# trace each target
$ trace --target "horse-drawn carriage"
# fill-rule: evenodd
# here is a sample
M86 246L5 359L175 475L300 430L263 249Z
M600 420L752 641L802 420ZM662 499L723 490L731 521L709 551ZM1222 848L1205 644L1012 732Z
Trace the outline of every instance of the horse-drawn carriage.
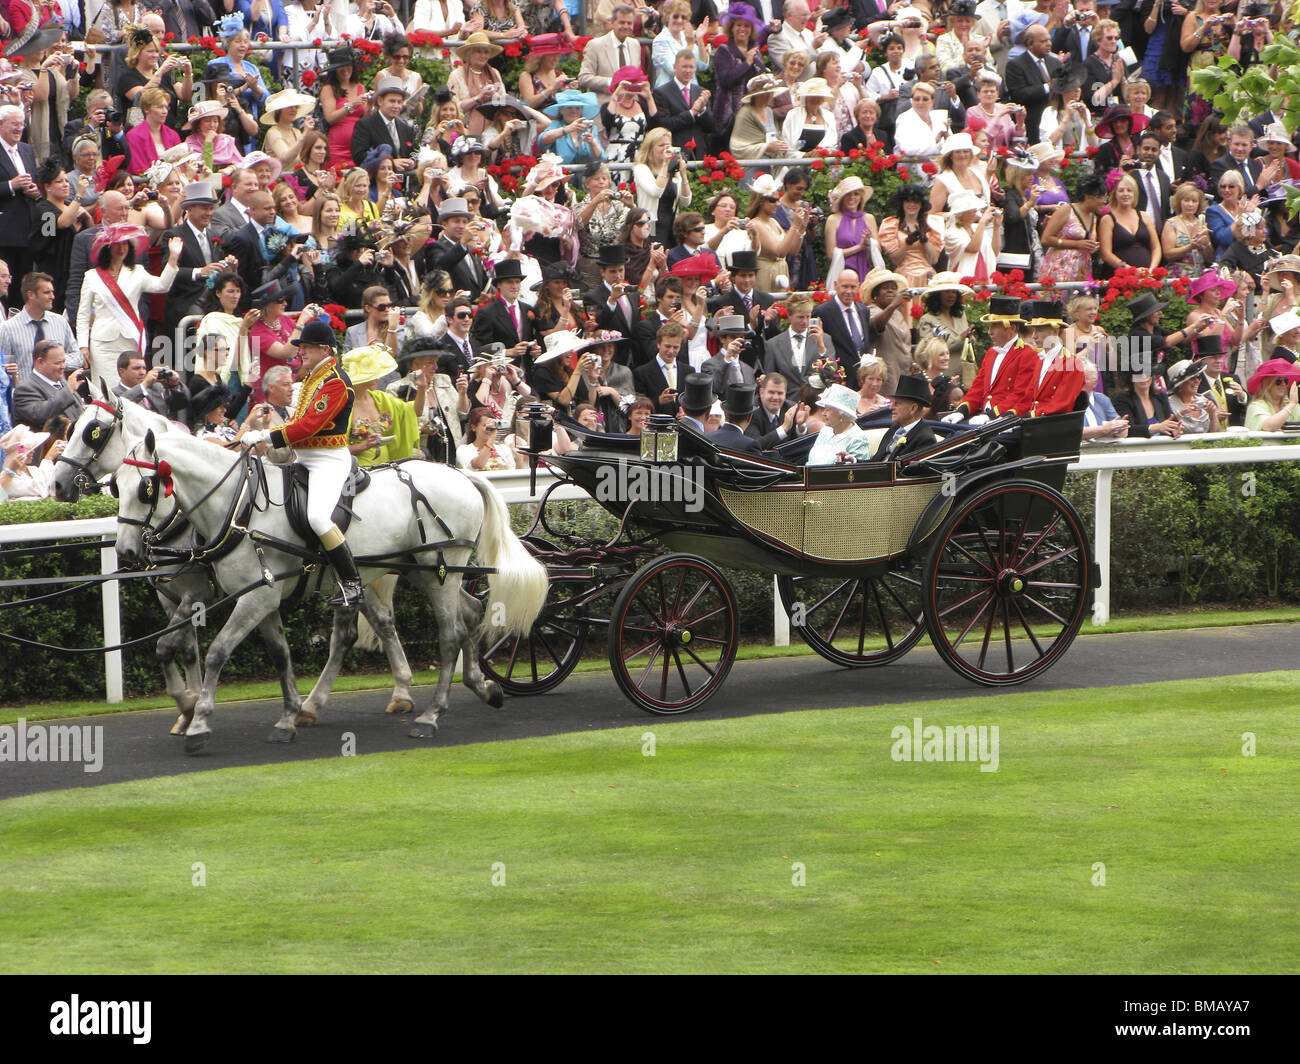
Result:
M1036 419L1000 418L974 430L955 432L902 462L802 466L811 438L789 441L778 453L763 457L725 450L667 418L655 418L640 438L580 431L582 447L564 455L549 454L550 426L538 414L531 423L531 462L543 461L560 475L545 493L524 543L549 571L549 600L529 635L501 638L486 647L480 664L512 695L552 690L576 667L594 630L607 626L608 656L615 680L632 703L658 715L690 711L711 697L724 682L736 655L740 625L738 601L725 567L774 574L793 628L818 654L843 667L877 666L899 659L926 634L949 666L974 682L991 686L1021 683L1049 668L1065 653L1080 628L1096 578L1089 542L1078 514L1060 493L1067 465L1079 453L1081 414ZM577 484L620 521L610 542L597 542L555 529L547 506L560 484Z

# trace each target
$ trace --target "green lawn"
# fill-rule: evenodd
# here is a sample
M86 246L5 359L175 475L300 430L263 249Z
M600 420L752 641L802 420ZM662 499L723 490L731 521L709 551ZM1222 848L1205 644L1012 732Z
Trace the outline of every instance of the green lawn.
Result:
M693 719L532 740L203 773L0 802L0 966L8 972L759 972L1293 972L1300 969L1300 776L1295 710L1300 671L1063 693L1020 692L977 699L798 713L723 721ZM889 732L916 717L928 724L998 725L1000 768L987 774L971 763L895 763ZM1243 757L1241 734L1256 734L1259 756ZM206 887L191 886L193 861L206 864ZM656 733L656 757L641 754L646 731ZM1094 862L1105 862L1106 886L1093 886ZM795 861L806 868L806 886L791 885ZM505 885L491 885L495 862L504 864Z

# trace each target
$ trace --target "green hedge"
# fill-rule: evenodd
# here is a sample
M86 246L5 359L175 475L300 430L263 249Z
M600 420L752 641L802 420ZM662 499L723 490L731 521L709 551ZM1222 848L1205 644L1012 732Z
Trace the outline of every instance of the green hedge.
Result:
M1111 607L1116 610L1210 603L1233 604L1300 600L1300 464L1270 463L1258 465L1186 467L1118 472L1113 480ZM102 658L92 655L73 658L4 645L0 677L0 703L103 697ZM94 645L103 631L97 587L47 605L0 609L0 629L60 646ZM317 674L327 654L332 618L321 597L308 597L285 619L298 676ZM437 664L436 628L428 606L407 584L399 583L395 599L398 626L413 668ZM771 638L772 586L770 574L730 571L741 605L741 633L746 640L762 642ZM0 524L113 514L115 501L99 496L70 506L47 500L0 505ZM163 628L163 615L144 581L122 584L123 631L127 640ZM606 540L616 531L615 522L594 503L553 503L550 514L554 528ZM86 557L43 556L4 565L5 580L98 571L98 555L88 551ZM150 644L124 654L124 681L128 697L162 690ZM259 640L253 639L240 648L222 675L227 681L274 675ZM1068 477L1065 491L1091 529L1094 509L1094 476ZM383 654L353 650L345 663L346 671L386 672ZM532 507L515 506L511 512L516 531L523 532L532 519ZM225 616L224 612L199 634L204 644ZM593 606L596 611L612 608L613 592ZM8 601L23 596L5 591ZM599 654L599 639L588 649Z

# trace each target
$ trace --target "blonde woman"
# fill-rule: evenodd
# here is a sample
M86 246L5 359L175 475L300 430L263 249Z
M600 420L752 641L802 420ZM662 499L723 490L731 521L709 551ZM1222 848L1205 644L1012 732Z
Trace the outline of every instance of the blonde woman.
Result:
M434 269L425 277L419 298L417 311L412 317L410 324L412 334L416 336L429 337L440 340L447 332L447 309L455 294L452 279L446 271Z
M478 109L481 105L507 93L500 75L488 62L503 50L499 45L493 44L486 33L480 31L471 34L464 44L455 51L462 64L453 71L448 82L448 87L461 110L466 132L472 135L480 134L488 124L487 117Z
M1179 186L1171 196L1171 216L1164 224L1161 236L1163 259L1170 277L1198 277L1213 259L1213 243L1205 216L1206 196L1196 185L1186 183Z
M883 266L884 262L879 249L875 218L864 209L873 191L865 186L860 177L852 176L839 182L829 195L829 204L832 212L824 227L824 241L829 266L826 276L834 278L846 267L863 277L875 266Z
M528 106L539 110L550 103L553 97L568 86L574 79L557 68L561 57L574 51L572 46L560 40L553 45L531 47L525 61L524 69L519 76L519 96Z
M697 30L693 29L691 4L681 0L671 0L660 9L665 26L652 42L652 78L656 89L674 80L674 66L677 55L682 51L693 50L697 63L697 70L707 70L712 56L708 20L703 20Z
M353 225L379 221L380 209L377 203L369 199L370 183L369 173L357 166L346 173L341 184L339 198L342 204L340 223L341 230Z
M299 232L311 234L315 219L301 212L297 194L291 185L281 181L272 188L273 199L279 219Z
M865 355L860 361L856 376L858 387L859 399L857 413L858 417L888 408L891 404L889 399L881 393L885 385L888 370L884 361L873 355Z
M667 247L673 246L673 223L677 213L691 204L692 194L680 149L672 148L670 131L662 126L648 131L637 151L633 173L637 205L643 208L656 220L655 231L657 241Z
M790 285L787 258L799 252L805 242L811 213L804 207L794 209L792 223L788 230L783 228L774 216L781 199L782 187L776 177L761 173L752 183L752 192L747 214L751 232L755 237L759 266L756 289L769 292L788 289Z
M895 150L901 155L920 158L933 158L943 151L942 145L948 134L948 113L944 111L935 112L933 106L936 95L936 88L928 82L916 82L913 87L911 97L912 107L897 118L895 129Z
M1109 335L1099 322L1099 303L1095 296L1089 293L1076 295L1067 304L1067 316L1071 322L1062 333L1062 345L1064 354L1084 357L1099 365L1109 365L1108 352Z
M1126 173L1116 184L1110 195L1110 213L1101 216L1098 233L1101 259L1113 270L1126 265L1143 268L1153 268L1161 263L1161 251L1159 238L1150 215L1137 209L1138 187L1134 178Z
M825 80L815 76L798 86L798 104L788 112L782 124L782 139L798 155L806 155L819 147L832 150L838 147L838 126L832 107L834 94Z
M964 131L947 138L939 162L939 171L930 192L930 210L938 213L945 210L949 196L963 188L970 190L987 202L990 198L990 182L988 176L994 163L992 159L987 166L979 163L970 134Z

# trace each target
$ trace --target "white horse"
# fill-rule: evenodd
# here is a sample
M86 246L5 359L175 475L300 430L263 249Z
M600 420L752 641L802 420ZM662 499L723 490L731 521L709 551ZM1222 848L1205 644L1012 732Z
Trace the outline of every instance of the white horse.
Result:
M143 440L147 432L186 434L173 422L113 393L102 379L99 388L91 384L92 398L78 420L57 465L53 492L59 501L70 502L121 467L131 447ZM185 735L202 687L200 647L195 626L188 623L160 637L155 651L167 691L177 704L178 716L170 731L174 735ZM383 646L395 683L385 712L404 713L414 710L413 675L392 621L392 580L381 581L377 595L368 589L364 612L377 639L365 649ZM168 627L193 618L196 605L207 606L218 599L206 567L196 565L186 571L157 579L154 586L161 606L168 616ZM305 702L297 724L313 725L325 699ZM198 546L189 527L164 545L172 549L189 550ZM168 500L164 518L177 506L175 500ZM163 563L167 558L156 555L152 560Z
M147 433L115 475L120 507L117 551L128 563L140 559L145 549L143 533L170 487L206 544L235 543L232 550L210 562L217 582L226 595L239 594L230 617L211 644L205 658L202 690L186 735L186 752L195 753L209 741L219 673L233 651L256 626L267 641L279 670L285 706L267 741L291 742L300 705L279 613L280 603L297 581L292 579L262 583L264 575L299 571L305 553L317 554L292 528L283 507L281 477L272 476L259 488L259 460L186 437ZM436 617L442 666L434 699L409 733L416 738L432 738L447 701L456 655L464 648L464 682L490 705L503 704L501 688L483 678L461 614L462 568L476 551L479 564L492 569L484 625L510 634L527 634L544 605L548 587L547 573L511 531L505 505L486 481L438 463L410 461L371 471L371 485L353 500L354 519L346 535L365 585L405 562L416 563L406 577L426 592ZM356 639L356 608L336 610L329 659L307 703L320 705L341 668L343 655ZM406 475L427 504L417 509L400 474ZM386 638L382 620L374 626ZM334 591L332 580L322 590Z

